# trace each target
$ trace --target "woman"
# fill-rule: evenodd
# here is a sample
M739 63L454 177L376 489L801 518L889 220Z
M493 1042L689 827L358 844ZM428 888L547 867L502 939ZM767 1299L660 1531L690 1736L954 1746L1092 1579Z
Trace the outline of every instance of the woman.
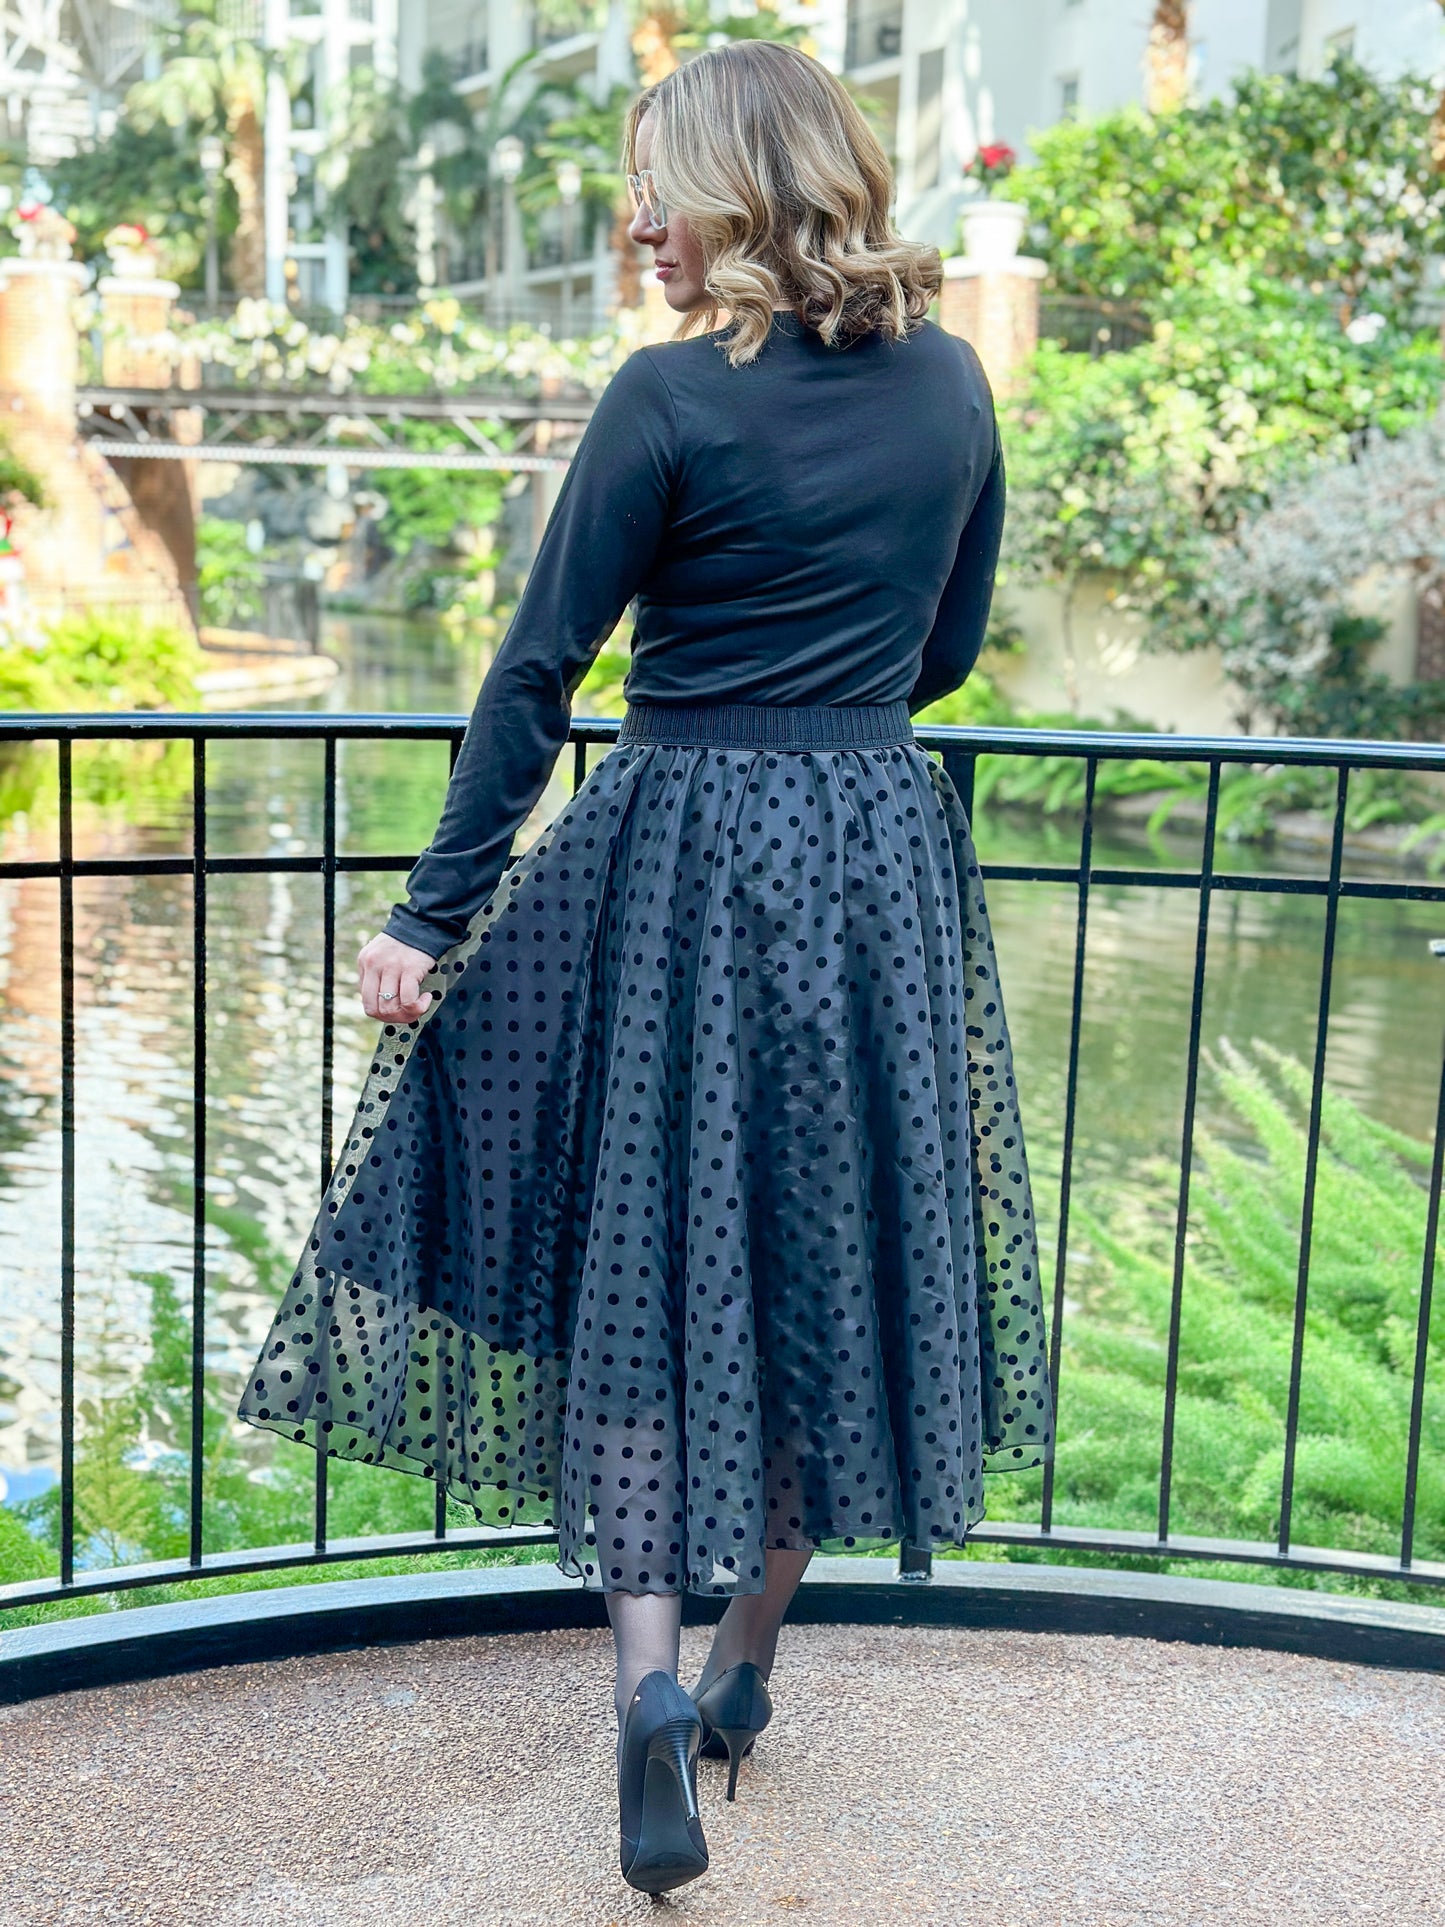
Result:
M975 353L922 317L940 281L939 257L892 232L887 160L844 90L817 62L774 42L743 42L705 53L638 97L625 132L636 241L652 250L680 336L632 355L602 395L565 478L518 609L475 703L436 835L382 933L359 953L363 1008L386 1021L379 1050L311 1241L247 1389L241 1415L324 1451L426 1474L492 1524L556 1523L561 1567L604 1592L616 1642L622 1870L633 1886L658 1893L706 1868L693 1769L700 1743L736 1765L769 1718L769 1676L781 1621L815 1546L959 1545L983 1513L982 1472L1039 1465L1050 1453L1051 1413L1029 1188L986 914L965 817L947 778L913 741L908 714L964 680L983 637L1003 517L1003 466L988 387ZM504 874L507 853L567 738L572 690L633 599L636 621L623 734L541 840ZM694 1694L676 1683L681 1591L729 1600Z

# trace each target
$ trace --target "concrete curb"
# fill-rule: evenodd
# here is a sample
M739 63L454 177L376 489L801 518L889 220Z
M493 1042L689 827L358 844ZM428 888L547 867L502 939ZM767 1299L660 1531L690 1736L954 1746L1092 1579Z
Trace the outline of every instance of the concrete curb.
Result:
M1122 1636L1285 1651L1360 1664L1445 1672L1445 1610L1278 1587L1076 1568L938 1561L927 1583L900 1582L890 1561L821 1556L815 1560L790 1616L807 1623L972 1627ZM0 1704L218 1666L437 1638L604 1626L603 1600L549 1566L523 1566L308 1584L105 1613L0 1633ZM716 1618L725 1602L688 1596L684 1614L691 1624Z

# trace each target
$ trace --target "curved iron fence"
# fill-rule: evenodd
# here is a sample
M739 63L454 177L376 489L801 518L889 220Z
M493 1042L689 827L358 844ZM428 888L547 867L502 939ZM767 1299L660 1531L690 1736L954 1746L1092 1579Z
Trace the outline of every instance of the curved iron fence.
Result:
M0 717L0 744L55 744L58 762L59 836L56 860L0 861L0 879L43 877L58 882L61 1088L60 1571L54 1578L0 1587L0 1610L165 1583L377 1557L548 1543L556 1534L544 1528L505 1531L450 1527L439 1490L433 1531L338 1540L327 1535L327 1460L318 1458L311 1543L208 1553L203 1486L203 1396L208 1298L205 1235L207 1206L207 889L211 878L248 872L320 875L322 886L322 1107L319 1176L324 1187L332 1161L336 879L347 872L406 872L415 853L344 854L337 847L338 744L345 740L447 741L454 760L467 719L451 715L246 714L150 713ZM1066 1406L1070 1386L1062 1365L1090 898L1099 885L1147 886L1192 894L1197 908L1159 1459L1156 1532L1077 1527L1054 1520L1055 1466L1047 1468L1038 1523L984 1522L971 1535L978 1540L1062 1552L1235 1563L1445 1585L1445 1564L1415 1558L1415 1526L1445 1143L1445 1064L1440 1079L1415 1332L1399 1549L1392 1555L1295 1544L1292 1517L1329 1016L1340 906L1351 898L1445 903L1445 882L1422 877L1346 878L1343 865L1351 778L1361 772L1391 770L1445 776L1445 746L1285 739L1219 739L1087 731L919 728L921 745L939 755L970 810L979 756L1077 758L1084 778L1078 862L983 865L985 878L1068 886L1076 903L1057 1230L1051 1294L1050 1347L1056 1399ZM78 878L189 876L193 889L194 1185L191 1320L189 1553L187 1559L87 1569L77 1564L75 1493L76 1393L76 972L74 887ZM1228 892L1286 893L1322 898L1324 907L1277 1535L1270 1541L1203 1538L1171 1529L1171 1490L1181 1366L1180 1339L1209 926L1214 900ZM191 853L76 857L73 745L96 741L189 741L192 755ZM323 847L315 854L221 854L208 847L207 745L240 739L315 741L324 747ZM1334 778L1328 869L1319 877L1225 871L1216 866L1222 774L1233 765L1323 770ZM1101 768L1138 759L1198 765L1204 774L1204 815L1198 865L1180 869L1098 865L1093 854ZM615 741L617 721L581 721L571 728L573 788L586 776L588 749ZM927 1548L901 1548L899 1577L923 1579L930 1569Z

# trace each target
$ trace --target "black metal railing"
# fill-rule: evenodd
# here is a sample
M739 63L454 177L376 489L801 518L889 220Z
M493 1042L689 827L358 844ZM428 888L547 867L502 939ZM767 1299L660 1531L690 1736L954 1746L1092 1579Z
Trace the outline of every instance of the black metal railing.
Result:
M319 875L322 884L320 1181L327 1184L332 1163L337 877L354 872L405 872L415 853L343 854L338 849L338 745L344 741L446 741L454 760L466 719L452 715L180 714L0 717L0 744L55 744L58 766L59 828L56 859L0 861L0 879L48 878L59 887L60 1134L61 1138L59 1577L0 1587L0 1609L163 1583L401 1554L548 1543L549 1529L455 1528L438 1491L433 1531L336 1540L327 1535L327 1459L317 1458L312 1542L208 1553L203 1485L203 1400L207 1319L207 890L213 878L249 873ZM1058 1524L1054 1516L1054 1465L1045 1470L1038 1523L984 1522L973 1538L1068 1553L1228 1562L1445 1585L1445 1564L1415 1558L1415 1530L1445 1138L1445 1064L1441 1072L1415 1333L1400 1542L1394 1555L1297 1545L1291 1532L1327 1045L1339 910L1350 899L1445 903L1445 883L1423 876L1356 878L1343 875L1350 783L1356 773L1386 770L1445 776L1445 746L1273 739L1211 739L1086 731L920 728L919 743L938 754L970 810L979 756L1078 758L1084 777L1078 862L983 865L984 878L1067 886L1076 903L1049 1352L1056 1398L1066 1405L1069 1379L1061 1370L1091 891L1102 885L1135 886L1192 893L1197 907L1159 1457L1157 1530L1149 1533ZM76 952L74 892L80 878L169 876L192 878L194 971L189 1546L187 1559L83 1570L76 1547ZM1318 897L1324 901L1300 1234L1296 1267L1278 1532L1272 1541L1202 1538L1172 1531L1171 1510L1186 1252L1211 905L1229 891ZM190 853L77 857L73 748L86 740L191 743ZM319 742L324 754L321 848L310 854L226 854L209 847L207 815L207 745L243 740ZM1333 773L1328 868L1324 876L1258 874L1217 867L1221 785L1226 769L1267 759L1269 766ZM1094 843L1101 767L1136 759L1201 767L1204 808L1199 861L1182 869L1095 864ZM617 722L581 722L571 729L573 789L586 778L588 750L615 742ZM904 1546L899 1577L926 1578L928 1551Z
M1127 351L1150 340L1153 326L1144 309L1131 302L1070 296L1048 292L1041 296L1039 330L1040 338L1059 342L1069 352L1084 353L1095 359L1105 353Z

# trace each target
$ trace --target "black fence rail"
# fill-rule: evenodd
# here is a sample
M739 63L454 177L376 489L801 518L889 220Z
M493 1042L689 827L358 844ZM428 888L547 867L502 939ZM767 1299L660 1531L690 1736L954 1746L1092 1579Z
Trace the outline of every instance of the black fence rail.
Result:
M1153 327L1146 313L1133 303L1047 293L1041 299L1039 331L1041 338L1056 340L1067 350L1096 358L1104 353L1123 352L1149 341Z
M548 1528L501 1530L450 1526L439 1489L433 1531L334 1540L327 1533L327 1459L317 1459L312 1542L208 1553L203 1486L203 1402L207 1316L207 891L211 878L243 873L320 875L322 883L322 1094L318 1179L324 1188L332 1169L337 877L347 872L406 872L416 853L344 854L338 850L338 746L342 741L447 741L454 760L467 719L453 715L136 714L0 717L0 744L54 744L58 762L59 834L55 860L0 861L0 879L47 878L59 883L60 1085L60 1575L0 1588L0 1608L30 1606L164 1583L406 1554L544 1544L556 1539ZM1445 776L1445 746L1280 739L1222 739L1083 731L920 728L919 743L939 756L970 810L979 756L1078 758L1085 777L1077 863L984 864L984 878L1066 886L1075 893L1076 911L1049 1350L1056 1400L1066 1409L1070 1385L1062 1368L1090 898L1099 885L1139 886L1189 892L1197 906L1160 1449L1157 1528L1152 1534L1055 1522L1055 1466L1046 1468L1038 1523L983 1522L972 1538L1057 1552L1227 1562L1442 1586L1445 1564L1415 1558L1415 1529L1445 1144L1445 1061L1441 1072L1427 1200L1398 1551L1391 1555L1295 1544L1292 1520L1329 1019L1340 906L1351 898L1445 903L1445 884L1424 877L1354 878L1343 875L1351 777L1383 769ZM76 1563L76 970L74 888L79 878L168 876L193 879L193 1088L189 1553L187 1559L87 1569ZM1278 1532L1270 1541L1204 1538L1172 1530L1171 1504L1183 1297L1210 914L1214 899L1227 892L1287 893L1324 899ZM192 758L191 854L75 856L73 745L94 740L190 742ZM207 746L244 739L319 742L325 759L321 850L310 854L225 855L208 847ZM1327 874L1317 877L1242 872L1217 868L1221 780L1229 766L1262 764L1330 772L1333 802ZM1202 766L1208 775L1198 864L1181 869L1097 865L1093 855L1100 767L1137 759ZM573 790L586 778L588 751L616 741L617 721L582 721L571 730ZM926 1579L929 1551L905 1545L900 1551L899 1578Z

